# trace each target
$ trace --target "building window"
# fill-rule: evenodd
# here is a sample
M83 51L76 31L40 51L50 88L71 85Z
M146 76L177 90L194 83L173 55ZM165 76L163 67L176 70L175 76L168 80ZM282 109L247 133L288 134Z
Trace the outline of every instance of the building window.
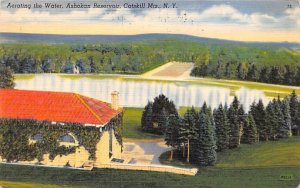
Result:
M32 144L39 143L43 142L43 135L39 133L37 134L36 134L29 138L29 144Z
M71 134L73 133L68 133L68 134L61 136L58 141L59 141L60 146L64 146L69 147L74 146L78 146L79 144L75 136L76 135Z

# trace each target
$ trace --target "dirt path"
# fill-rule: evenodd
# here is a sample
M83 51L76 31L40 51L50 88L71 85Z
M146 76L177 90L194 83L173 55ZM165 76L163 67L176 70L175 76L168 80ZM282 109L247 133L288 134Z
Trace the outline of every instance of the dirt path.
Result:
M165 144L165 142L161 141L160 142L154 141L146 142L124 142L124 146L122 155L122 159L125 159L124 163L127 164L138 164L142 165L157 164L157 165L161 164L159 161L159 156L163 153L169 150L169 149Z
M150 71L146 73L141 76L143 78L154 79L169 80L167 79L176 80L182 80L189 79L190 77L190 73L193 68L194 64L189 62L170 62L166 64Z

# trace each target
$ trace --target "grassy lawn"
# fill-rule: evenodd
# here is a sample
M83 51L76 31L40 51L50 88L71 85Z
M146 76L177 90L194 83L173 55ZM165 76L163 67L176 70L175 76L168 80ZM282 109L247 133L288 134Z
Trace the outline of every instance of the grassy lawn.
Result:
M296 166L300 167L300 136L296 136L288 139L284 139L279 141L275 141L263 142L257 144L251 145L243 144L238 148L218 153L218 158L217 163L215 167L224 168L250 168L273 167L278 167L282 166L287 167L292 166ZM174 153L175 157L174 161L169 161L169 152L161 154L160 159L161 163L168 165L176 166L181 167L198 167L195 165L186 163L185 160L180 160L176 159L177 153Z
M42 167L20 166L0 164L0 185L8 185L5 187L22 187L20 185L28 187L56 187L54 185L68 187L253 187L257 188L264 187L276 187L280 188L287 187L296 187L300 182L300 167L285 167L253 169L232 169L210 168L204 168L195 176L187 176L165 173L141 171L114 170L110 169L96 169L92 171L86 171L66 169L46 168ZM292 175L292 180L288 181L280 181L280 175Z
M219 159L215 167L201 168L196 176L188 176L166 173L139 171L104 169L95 169L92 171L85 171L62 168L49 168L34 166L25 166L4 164L0 164L0 185L7 187L44 187L53 187L57 186L72 187L219 187L248 187L263 188L268 187L272 188L297 187L300 183L300 156L299 152L300 137L294 137L289 139L273 142L265 142L254 145L241 145L240 149L232 150L227 152L219 153L218 157ZM170 165L183 166L187 167L182 161L175 161ZM283 180L281 176L289 176L290 180ZM164 153L163 157L166 163L168 155Z
M14 76L16 80L25 80L32 79L36 76L33 74L15 74Z
M143 109L144 108L125 108L125 110L123 120L123 136L124 138L143 139L148 139L159 138L162 136L154 135L156 134L146 133L141 131L141 120Z
M37 187L50 188L57 188L60 186L56 185L44 184L33 183L23 182L7 181L1 181L0 179L0 186L1 186L5 188L33 188Z
M217 167L231 167L229 168L238 167L236 168L244 167L252 167L275 166L300 166L300 136L290 138L277 141L262 142L254 145L241 145L241 147L236 149L223 152L218 154L218 160Z

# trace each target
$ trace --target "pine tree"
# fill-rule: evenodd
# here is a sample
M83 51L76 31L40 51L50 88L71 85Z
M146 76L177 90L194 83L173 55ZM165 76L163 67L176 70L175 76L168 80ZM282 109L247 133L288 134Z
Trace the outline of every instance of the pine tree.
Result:
M221 103L218 108L219 109L214 110L214 114L213 112L215 122L216 130L216 138L217 142L216 143L217 147L217 151L223 151L228 149L229 145L229 130L228 119L225 111Z
M240 125L239 118L238 114L239 108L240 107L238 99L235 96L234 100L230 106L228 110L228 120L230 129L229 138L229 148L236 148L239 146L240 138Z
M165 109L164 107L159 117L158 118L158 125L159 133L163 134L165 131L165 127L166 129L168 115Z
M197 139L198 138L196 126L196 122L197 122L192 110L188 109L186 113L184 115L183 123L179 130L179 137L183 144L184 148L183 147L183 152L185 152L185 145L187 145L187 162L191 161L190 160L190 143Z
M266 110L266 119L265 117L266 121L265 126L264 126L262 131L264 132L264 136L263 134L265 140L268 141L274 134L274 125L278 124L277 123L274 107L273 103L271 102L267 105Z
M243 133L244 124L245 124L247 116L246 115L244 110L243 105L240 105L239 109L238 110L238 116L239 132L239 143L240 145L242 135Z
M153 131L152 114L152 108L153 104L150 102L149 101L147 105L146 105L142 115L141 122L142 130L147 132L151 132Z
M254 119L257 129L257 134L258 142L260 139L264 140L265 138L266 133L264 132L265 130L266 122L265 117L266 119L266 114L263 102L261 101L263 100L259 100L259 102L257 104L253 103L250 108L250 112L248 113L251 113Z
M176 108L172 100L171 102L165 95L162 94L154 98L153 109L153 122L158 122L158 119L162 112L162 111L164 107L167 113L168 114L173 114L178 115L178 113Z
M297 135L299 135L300 131L300 106L297 95L296 94L295 90L292 90L294 91L290 94L289 99L290 112L292 124L292 128L296 129L297 131Z
M217 159L216 146L216 141L214 135L214 129L212 125L211 118L205 112L209 109L203 110L202 109L199 115L198 128L198 135L197 154L196 162L202 166L209 166L214 165Z
M291 123L292 125L291 120L290 111L289 102L287 100L283 100L282 103L282 111L284 119L284 124L281 126L280 131L280 137L285 138L292 136L291 127Z
M14 78L12 70L8 67L2 67L4 68L0 68L0 88L14 88L15 84L14 82Z
M97 70L96 63L95 65L94 59L91 55L88 59L90 63L90 71L91 73L95 73Z
M279 135L280 137L281 128L285 126L285 122L281 107L281 103L280 99L275 100L275 98L272 102L273 107L276 119L275 118L275 122L277 123L273 124L273 129L272 127L273 131L272 132L273 140L276 140Z
M243 143L249 144L253 144L253 143L257 142L257 131L254 119L252 115L253 114L249 114L246 118L245 120L244 129L243 140L242 138Z
M166 145L167 145L172 147L170 155L170 160L173 160L173 153L174 149L175 149L180 145L179 132L180 123L180 119L177 115L171 114L168 119L164 136L164 141L165 139Z

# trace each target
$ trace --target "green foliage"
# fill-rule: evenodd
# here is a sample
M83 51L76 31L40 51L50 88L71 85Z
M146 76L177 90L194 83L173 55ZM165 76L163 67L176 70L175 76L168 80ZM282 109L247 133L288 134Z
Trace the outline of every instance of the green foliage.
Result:
M146 139L161 138L161 135L158 135L142 131L141 126L141 119L144 108L124 108L123 124L122 137L132 139L130 138L137 139Z
M9 67L1 67L0 70L0 88L14 88L15 84L14 81L14 77L12 71Z
M240 105L238 100L236 96L234 99L228 110L228 120L230 128L229 139L229 148L236 148L239 146L240 142L240 135L241 123L240 118L238 112L239 114Z
M43 122L30 120L4 119L0 119L0 156L8 161L24 161L22 160L30 161L36 158L41 161L43 155L49 153L49 158L54 159L58 155L65 155L76 152L76 147L71 147L59 146L59 138L70 133L74 134L79 143L78 147L83 146L90 154L89 159L95 159L96 145L99 141L102 135L96 127L89 127L76 123L66 123L63 125L59 124L53 125L49 122ZM121 133L120 131L122 115L113 119L106 127L106 129L115 128L115 135L118 141L122 144ZM37 134L42 135L42 140L35 143L30 143L29 139Z
M154 127L153 129L153 123L152 121L153 117L152 108L153 104L150 102L149 101L147 105L146 105L144 110L142 114L141 122L142 130L148 132L149 132L153 131Z
M253 116L250 113L245 120L243 131L244 133L243 132L242 142L248 144L253 144L257 142L257 130Z
M205 102L204 104L199 115L198 126L197 125L198 132L198 136L196 148L197 153L195 154L196 156L196 163L202 166L213 166L215 163L217 159L217 155L216 150L217 149L216 144L215 132L211 116L210 117L211 112L210 108L207 108Z
M292 128L297 130L296 134L299 135L300 129L300 102L296 94L295 90L292 90L294 91L290 94L289 99L290 112L291 118Z
M178 116L178 112L172 100L171 102L167 97L162 94L154 98L154 102L148 102L148 103L145 107L141 120L142 130L148 132L158 134L164 134L165 127L166 123L166 118L171 114Z
M166 112L165 108L163 108L160 115L159 115L157 120L158 120L157 122L159 131L162 133L164 133L167 125L168 124L167 120L168 122L168 118L169 114Z
M180 117L176 115L172 114L171 114L168 119L164 136L164 139L167 145L172 147L173 149L178 147L180 144L179 133L179 129L181 125Z
M112 119L111 120L109 123L108 128L112 128L114 130L114 134L118 142L121 146L122 148L123 146L123 141L122 137L123 127L123 113L119 113L117 116Z
M281 105L284 121L285 122L281 125L280 130L280 132L279 133L281 138L286 138L292 136L291 127L292 122L291 121L290 108L288 100L283 100Z
M191 74L195 76L206 76L218 78L234 79L265 82L270 83L292 85L299 85L298 79L300 75L300 55L298 51L294 50L270 48L255 48L243 46L236 46L212 45L208 45L208 61L201 61L197 63L195 61L195 67L192 71Z
M259 102L257 104L255 103L252 104L250 108L250 112L249 113L253 116L257 129L258 139L260 139L264 140L266 137L265 138L266 132L266 128L265 130L266 122L266 114L263 102L261 101L263 100L259 100Z
M164 109L167 114L173 114L178 115L175 105L172 100L171 102L165 95L161 94L160 95L154 98L153 107L153 122L158 122L158 120L161 114Z
M190 143L193 143L197 141L198 135L196 126L197 124L197 114L194 108L193 107L190 109L188 109L184 115L183 119L182 124L179 128L179 138L181 142L183 145L183 153L185 153L185 147L187 144L188 149L187 158L188 163L190 159Z
M161 65L169 61L187 61L191 62L196 57L201 57L204 51L207 51L207 48L201 44L195 42L173 39L163 39L158 41L148 41L130 42L90 43L77 45L73 44L51 44L33 43L11 44L0 44L0 62L6 66L10 66L16 73L28 73L32 72L37 73L43 72L48 73L52 72L59 73L73 73L73 65L76 65L79 69L81 73L121 73L136 74L145 72Z
M216 132L217 144L216 142L217 147L217 151L223 151L228 149L229 145L229 133L230 129L226 112L221 103L218 108L215 111L214 109L214 114L213 112L215 122Z

